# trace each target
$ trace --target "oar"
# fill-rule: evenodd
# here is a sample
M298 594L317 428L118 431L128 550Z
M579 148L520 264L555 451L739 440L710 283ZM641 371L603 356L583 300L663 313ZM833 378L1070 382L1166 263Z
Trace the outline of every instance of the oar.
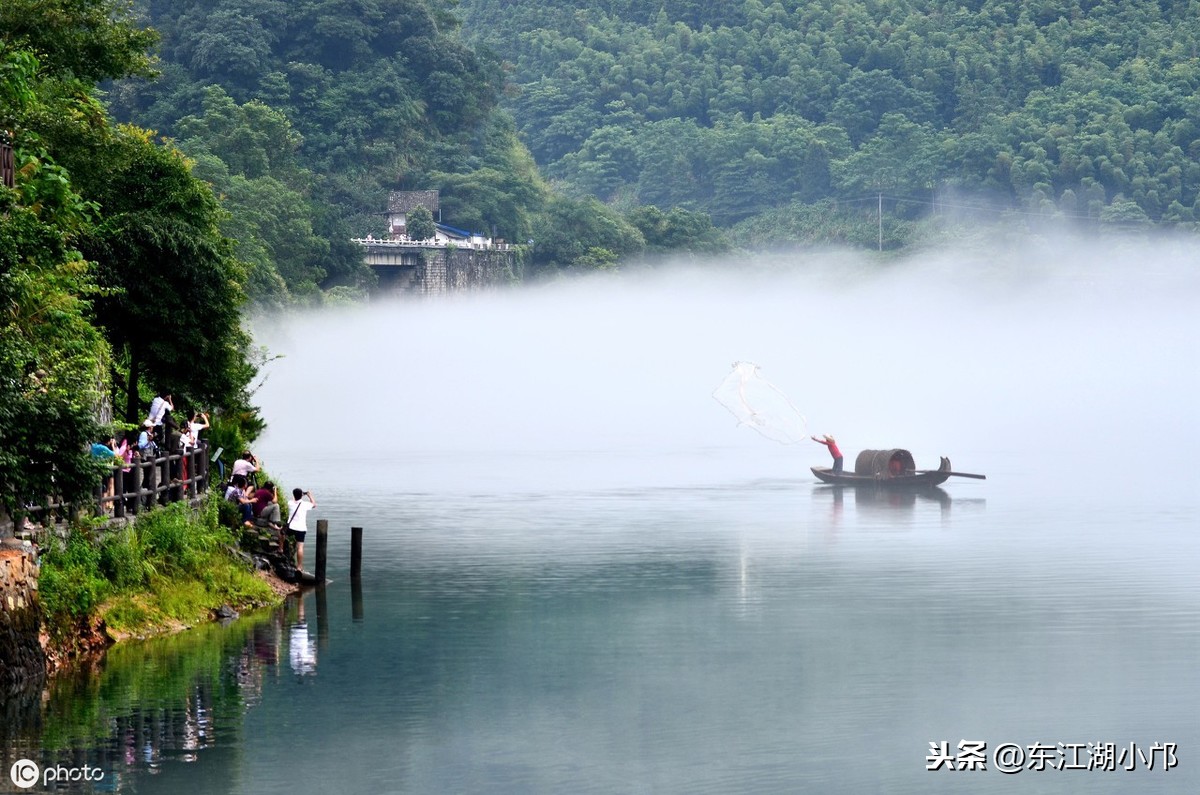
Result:
M986 479L986 475L958 472L939 470L915 470L916 474L923 474L938 473L945 474L949 476L957 476L978 479Z

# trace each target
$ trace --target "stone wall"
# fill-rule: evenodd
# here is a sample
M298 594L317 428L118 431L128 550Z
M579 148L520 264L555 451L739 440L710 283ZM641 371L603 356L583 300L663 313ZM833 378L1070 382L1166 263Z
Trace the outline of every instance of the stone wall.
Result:
M38 566L30 549L13 546L11 539L0 546L0 693L12 693L43 677L46 669L45 655L39 641L40 613L37 597Z
M421 259L413 284L414 291L426 295L478 291L510 283L513 277L516 255L512 250L480 249L447 247L443 249L423 249Z

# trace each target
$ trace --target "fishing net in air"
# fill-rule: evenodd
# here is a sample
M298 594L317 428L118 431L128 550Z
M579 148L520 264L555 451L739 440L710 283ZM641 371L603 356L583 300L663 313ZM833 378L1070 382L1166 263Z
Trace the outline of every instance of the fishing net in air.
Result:
M713 393L713 397L736 417L740 424L750 427L769 439L785 444L793 444L808 438L807 424L804 416L776 386L761 376L757 365L750 362L735 362L731 373L723 380Z

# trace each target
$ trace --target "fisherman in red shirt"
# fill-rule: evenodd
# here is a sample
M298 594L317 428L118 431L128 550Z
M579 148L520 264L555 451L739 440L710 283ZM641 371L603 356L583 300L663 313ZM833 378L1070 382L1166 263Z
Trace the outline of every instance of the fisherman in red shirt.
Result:
M832 472L840 475L843 471L843 456L833 436L827 434L822 438L811 436L813 440L824 445L828 448L833 460Z

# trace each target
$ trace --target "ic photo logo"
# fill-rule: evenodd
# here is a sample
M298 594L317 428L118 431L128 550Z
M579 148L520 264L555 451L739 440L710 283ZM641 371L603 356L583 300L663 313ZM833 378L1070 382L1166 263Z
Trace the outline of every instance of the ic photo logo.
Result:
M64 782L90 782L104 780L105 774L101 768L84 765L80 767L50 766L42 769L34 762L27 759L19 759L11 767L9 772L10 778L17 787L24 789L31 788L40 781L45 788L52 783L56 784Z
M40 770L37 764L27 759L19 759L10 767L10 777L13 783L19 788L26 789L31 787L38 783L40 776Z

